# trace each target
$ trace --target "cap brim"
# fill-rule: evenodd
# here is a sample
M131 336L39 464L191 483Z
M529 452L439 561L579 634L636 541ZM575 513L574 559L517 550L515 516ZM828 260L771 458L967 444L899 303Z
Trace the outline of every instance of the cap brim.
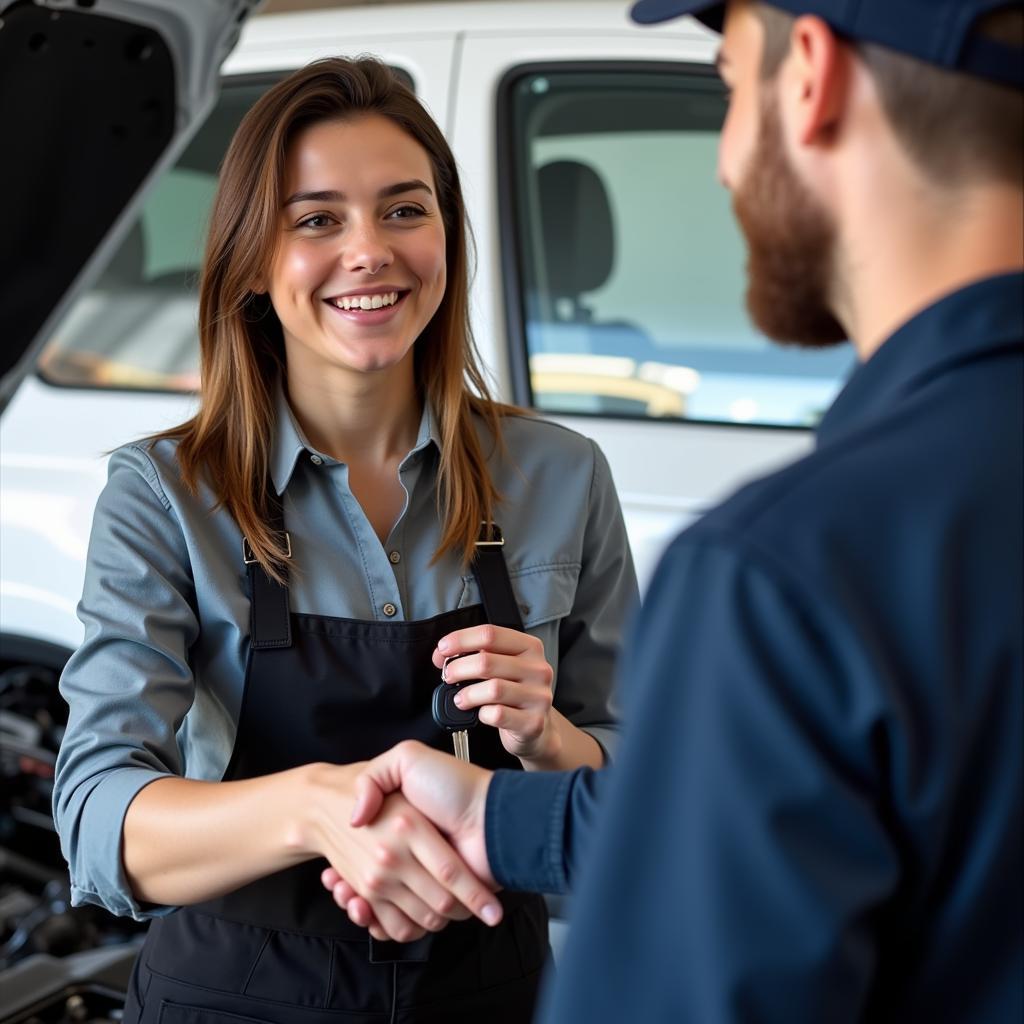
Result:
M630 10L631 19L639 24L653 24L673 19L685 15L693 15L706 26L717 32L722 32L724 23L725 2L708 2L708 0L638 0Z

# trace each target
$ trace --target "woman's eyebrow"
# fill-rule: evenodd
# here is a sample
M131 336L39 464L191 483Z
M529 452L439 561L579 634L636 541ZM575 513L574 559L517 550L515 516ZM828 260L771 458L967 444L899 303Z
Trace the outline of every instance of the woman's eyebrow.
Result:
M378 194L378 198L386 198L407 192L414 191L424 191L429 195L433 195L432 191L426 183L418 179L413 179L408 181L398 183L381 190Z
M310 201L317 202L344 202L347 198L344 193L336 190L298 191L286 199L283 205L287 206L297 203ZM418 179L413 179L408 181L396 183L379 190L377 198L382 199L412 191L425 191L428 195L433 195L432 191L426 183Z

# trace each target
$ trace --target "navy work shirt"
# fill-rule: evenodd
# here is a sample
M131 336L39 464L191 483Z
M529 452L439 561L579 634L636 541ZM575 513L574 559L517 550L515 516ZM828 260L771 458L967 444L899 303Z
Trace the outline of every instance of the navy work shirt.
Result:
M944 298L906 323L856 372L820 425L816 451L793 466L748 486L675 540L653 580L620 673L627 721L620 758L610 773L496 774L487 800L488 851L499 881L516 888L562 890L583 861L567 948L542 1019L549 1022L763 1022L926 1021L1003 1022L1024 1020L1022 931L1024 520L1024 415L1024 275L987 279ZM598 780L608 788L593 835Z

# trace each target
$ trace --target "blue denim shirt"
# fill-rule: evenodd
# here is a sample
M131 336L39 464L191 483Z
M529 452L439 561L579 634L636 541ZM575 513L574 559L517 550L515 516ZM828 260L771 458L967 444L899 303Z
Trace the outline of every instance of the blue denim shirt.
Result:
M855 373L819 426L817 451L786 469L746 487L681 535L663 556L623 659L624 737L615 766L606 772L495 774L487 801L487 852L496 878L514 889L558 891L575 884L573 926L541 1021L597 1024L760 1021L769 1024L956 1021L995 1024L1024 1018L1024 925L1021 917L1024 802L1024 274L987 279L945 297L906 323Z
M140 918L169 910L136 903L124 876L119 850L126 807L144 785L167 774L205 780L220 779L232 753L248 650L249 597L239 528L205 488L194 498L180 480L173 442L124 446L110 459L108 483L97 502L80 613L86 639L67 664L60 683L71 714L58 759L53 813L71 871L73 903L98 902L115 913ZM569 720L595 737L607 753L614 748L617 718L612 697L613 666L625 622L636 599L636 583L623 520L605 458L591 441L559 426L523 415L504 419L507 455L492 454L489 465L504 500L496 514L506 540L504 552L526 629L541 640L555 672L555 705ZM399 467L407 501L383 546L348 486L348 467L309 445L280 392L270 478L283 499L293 552L290 596L292 611L369 620L420 620L480 601L475 581L453 553L430 565L442 532L435 502L439 436L429 408L423 414L418 440Z

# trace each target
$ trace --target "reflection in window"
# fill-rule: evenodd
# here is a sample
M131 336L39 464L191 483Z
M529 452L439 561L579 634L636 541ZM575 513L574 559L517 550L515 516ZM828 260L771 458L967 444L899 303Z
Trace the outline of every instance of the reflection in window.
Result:
M812 352L774 346L751 326L743 305L745 252L725 191L716 181L716 148L726 106L722 84L715 76L697 71L629 71L610 68L597 71L562 70L523 74L509 90L513 130L517 257L522 285L522 310L534 406L549 412L644 416L794 426L813 425L830 403L853 361L848 347Z

